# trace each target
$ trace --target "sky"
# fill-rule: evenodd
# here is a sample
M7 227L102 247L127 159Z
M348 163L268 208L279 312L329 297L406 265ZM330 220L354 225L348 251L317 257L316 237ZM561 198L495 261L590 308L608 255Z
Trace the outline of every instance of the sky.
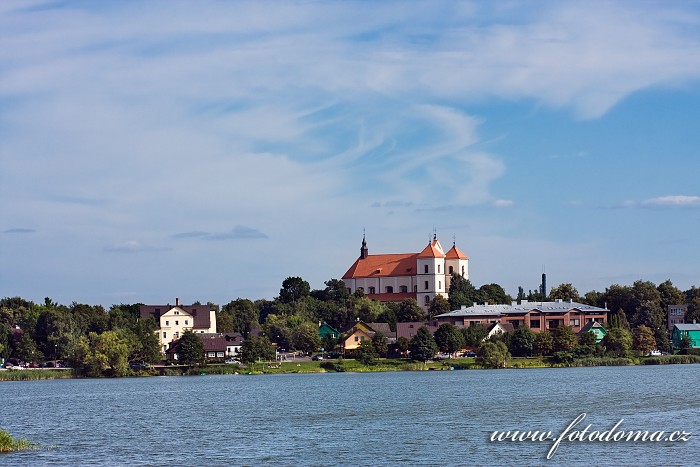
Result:
M318 290L328 279L341 277L357 258L364 232L370 254L420 252L434 231L446 249L454 242L470 259L470 280L476 285L499 283L512 295L538 287L543 270L550 286L571 282L581 293L641 279L659 283L668 279L683 290L700 285L700 5L697 1L338 2L330 1L266 2L176 1L122 2L3 0L0 4L0 296L92 304L202 302L226 303L237 298L275 298L285 277L300 276Z

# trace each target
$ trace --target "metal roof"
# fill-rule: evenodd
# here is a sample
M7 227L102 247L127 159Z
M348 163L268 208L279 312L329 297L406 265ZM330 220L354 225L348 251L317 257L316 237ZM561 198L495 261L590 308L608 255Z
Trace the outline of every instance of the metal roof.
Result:
M531 302L523 301L519 304L515 303L508 305L501 304L497 305L484 304L465 307L435 316L436 318L445 317L455 317L477 315L527 314L528 312L555 313L565 312L571 310L577 310L585 312L608 312L607 308L602 308L576 302L568 301L553 301Z

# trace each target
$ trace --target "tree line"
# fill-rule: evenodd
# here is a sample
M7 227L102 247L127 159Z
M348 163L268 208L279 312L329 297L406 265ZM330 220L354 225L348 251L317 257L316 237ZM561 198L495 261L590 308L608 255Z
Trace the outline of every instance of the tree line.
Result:
M271 300L238 298L222 306L212 303L207 303L217 314L217 332L240 332L244 337L255 336L249 345L253 356L258 348L262 353L269 352L266 342L288 350L314 352L322 347L328 350L336 348L340 343L330 337L321 340L318 335L319 323L325 322L339 331L360 320L367 322L386 322L394 332L397 322L429 320L438 314L476 303L507 304L514 300L499 284L486 284L477 288L461 276L453 275L447 299L438 296L431 302L427 315L413 298L396 303L382 303L369 299L360 290L351 295L341 279L329 279L324 288L312 290L308 282L299 277L289 277L284 280L277 297ZM161 358L157 335L158 323L153 319L140 319L139 304L112 305L107 311L103 306L74 303L67 306L56 303L47 297L42 304L15 297L0 299L0 357L14 357L29 362L48 360L62 360L88 374L98 374L104 371L117 375L128 373L128 361L157 362ZM592 291L580 295L572 284L562 284L552 289L547 296L541 291L525 293L520 286L516 300L571 300L609 309L609 327L629 332L631 337L642 326L652 333L657 348L669 348L669 337L666 322L667 305L688 304L687 322L700 321L700 288L694 287L682 292L668 280L658 285L640 280L630 285L612 285L602 292ZM515 356L518 352L517 347L508 350Z

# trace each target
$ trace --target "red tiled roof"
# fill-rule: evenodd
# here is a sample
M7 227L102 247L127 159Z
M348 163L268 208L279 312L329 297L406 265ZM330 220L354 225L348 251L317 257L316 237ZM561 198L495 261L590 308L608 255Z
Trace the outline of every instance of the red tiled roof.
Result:
M416 275L416 262L417 254L412 253L410 254L391 254L369 255L365 259L359 258L342 277L344 279L368 277L410 276Z
M467 259L469 258L457 248L456 245L452 245L454 246L448 251L446 255L446 259Z
M420 253L418 254L418 258L444 258L445 256L444 252L442 251L441 246L437 239L435 239Z

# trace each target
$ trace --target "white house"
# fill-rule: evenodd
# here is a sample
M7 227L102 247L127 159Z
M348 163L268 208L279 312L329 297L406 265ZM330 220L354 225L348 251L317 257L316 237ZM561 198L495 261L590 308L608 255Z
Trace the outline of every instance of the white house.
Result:
M167 350L169 345L173 340L177 340L186 330L191 330L196 333L216 333L216 315L215 310L210 309L210 305L185 305L181 304L177 297L175 306L167 305L140 305L140 314L143 319L154 318L159 325L158 333L161 349L164 354Z

